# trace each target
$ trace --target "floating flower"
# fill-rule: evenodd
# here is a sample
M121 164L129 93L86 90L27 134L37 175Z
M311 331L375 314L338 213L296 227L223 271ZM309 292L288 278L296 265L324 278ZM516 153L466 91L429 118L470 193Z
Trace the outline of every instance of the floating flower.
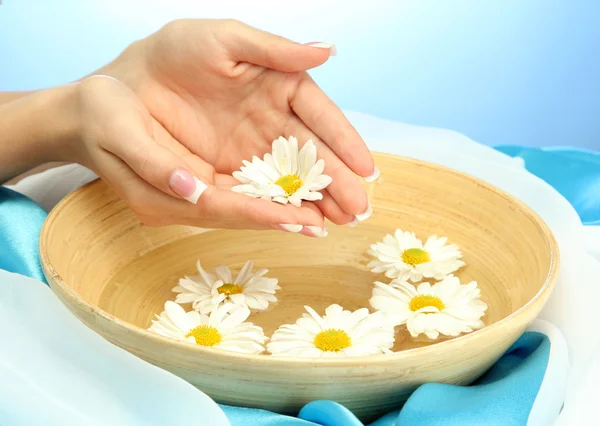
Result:
M258 354L264 352L264 344L266 340L262 328L245 321L250 314L250 310L230 303L221 305L211 312L210 316L202 315L195 311L186 312L181 306L174 302L168 300L164 306L164 311L153 320L149 330L166 337L214 348L236 352Z
M299 357L338 357L376 355L389 352L394 343L394 327L384 321L384 315L372 314L365 308L352 312L344 309L335 303L327 308L324 317L319 316L312 308L305 306L307 312L292 325L283 325L276 330L267 346L267 350L274 356Z
M277 279L264 277L268 270L262 269L252 273L253 261L247 261L234 280L231 271L228 266L218 265L215 269L215 274L205 272L199 260L196 265L200 275L179 279L179 285L173 288L174 292L178 293L175 300L176 303L192 303L192 308L201 313L206 314L219 305L227 302L257 310L263 310L267 308L270 302L276 302L275 291L280 289Z
M233 176L243 184L232 187L233 191L241 193L257 198L261 198L285 204L289 202L295 206L300 206L303 199L311 201L323 199L320 192L332 182L332 178L323 174L324 166L324 161L321 159L317 161L316 145L309 139L299 152L297 139L293 136L288 139L280 137L272 143L272 154L266 153L263 161L254 155L252 162L244 160L240 171L233 172Z
M405 281L394 280L388 285L376 281L370 302L371 306L387 316L396 325L406 324L408 330L413 337L424 334L431 339L437 339L440 334L455 337L462 333L468 333L485 326L481 319L487 309L487 305L480 299L480 291L475 281L463 285L455 275L450 275L433 285L426 282L420 284L416 287Z
M415 282L421 281L423 277L441 280L447 275L457 270L466 264L461 260L462 254L456 244L446 245L447 238L432 236L428 238L424 244L413 233L397 229L393 236L389 234L384 237L383 241L371 245L368 253L375 257L368 265L372 272L383 273L389 278L394 278L401 281L408 280Z

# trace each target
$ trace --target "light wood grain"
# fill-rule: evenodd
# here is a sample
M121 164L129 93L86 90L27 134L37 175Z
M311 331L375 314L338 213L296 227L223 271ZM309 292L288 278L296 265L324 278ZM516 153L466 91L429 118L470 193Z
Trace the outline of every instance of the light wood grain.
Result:
M460 384L470 383L498 359L540 312L552 290L559 263L559 252L554 238L546 224L532 211L517 200L481 181L439 166L395 156L376 154L376 161L383 174L377 183L366 184L374 210L372 218L355 228L330 226L330 235L322 240L274 231L206 230L180 226L154 228L143 226L105 184L97 180L66 198L51 212L41 233L40 250L44 270L55 293L78 318L110 341L192 383L219 402L295 414L308 401L327 398L342 403L366 421L399 406L418 385L430 381ZM258 267L266 267L280 282L279 303L250 318L270 333L281 324L294 322L307 303L320 311L333 302L350 309L368 306L373 280L390 281L366 270L368 246L398 228L415 231L422 239L432 234L446 236L461 247L467 266L457 274L463 281L476 279L490 308L484 319L487 327L471 334L433 344L411 339L404 330L397 333L396 354L346 359L279 359L264 355L240 355L169 340L145 331L153 315L161 311L165 300L174 298L171 289L182 275L195 273L195 262L199 258L207 269L221 262L237 270L248 259L253 259Z

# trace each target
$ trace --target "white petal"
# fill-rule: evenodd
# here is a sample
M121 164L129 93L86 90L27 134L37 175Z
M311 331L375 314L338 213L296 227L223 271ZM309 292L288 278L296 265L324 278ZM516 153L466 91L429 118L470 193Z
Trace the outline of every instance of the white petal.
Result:
M164 309L168 317L176 326L182 330L187 332L191 328L187 317L184 309L180 305L176 303L171 301L166 301L164 307Z
M305 309L309 314L323 330L327 329L327 324L325 320L319 315L312 308L308 306L304 306Z
M207 272L203 269L199 260L198 260L196 264L197 269L200 275L203 279L206 284L210 286L212 285L215 279L215 276Z
M298 143L296 138L290 135L288 144L289 148L288 152L289 154L289 161L290 167L289 174L297 174L298 170Z
M232 329L238 326L244 322L248 318L250 314L250 310L242 307L237 308L232 310L227 317L223 319L223 320L219 326L219 329L228 330Z
M280 176L277 170L273 165L272 158L269 154L270 161L262 161L255 157L253 160L253 164L256 168L258 170L264 175L265 179L260 181L266 183L273 182L277 181Z
M231 270L226 266L222 265L218 265L215 269L216 274L218 278L227 284L231 284L232 282L232 277Z
M309 182L306 183L307 188L312 191L319 191L325 188L331 184L333 180L330 176L326 175L320 175L315 178Z
M176 296L175 301L176 303L181 304L191 303L197 300L199 296L197 294L193 293L181 293Z
M244 184L240 185L237 185L231 188L233 192L251 195L258 195L259 193L258 189L253 185L251 184Z
M252 274L251 272L253 267L253 262L250 260L248 260L243 267L242 267L233 283L243 285L251 278Z
M281 176L284 176L290 174L288 147L288 143L286 139L282 137L280 137L274 141L272 145L272 152L273 160L277 169Z

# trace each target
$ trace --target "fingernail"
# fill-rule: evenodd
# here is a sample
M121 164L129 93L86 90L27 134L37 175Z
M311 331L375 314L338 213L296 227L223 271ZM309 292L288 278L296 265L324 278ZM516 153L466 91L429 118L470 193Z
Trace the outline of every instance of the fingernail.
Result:
M350 227L355 227L359 224L359 220L355 217L352 221L347 224Z
M380 171L376 165L372 174L364 178L364 179L367 183L371 183L377 180L380 176Z
M367 210L365 212L355 215L355 219L356 219L360 222L361 222L367 219L372 215L373 211L372 207L369 202Z
M177 194L195 205L198 200L207 187L204 183L187 171L183 169L177 169L172 174L169 181L170 188Z
M326 228L322 228L317 226L304 226L304 229L308 230L308 231L311 235L312 236L319 238L323 238L327 236L328 232Z
M288 232L298 233L299 232L303 229L303 225L299 224L279 224L278 227L282 230Z
M333 44L328 43L324 42L310 42L305 44L310 46L318 48L329 49L330 53L330 56L336 56L337 52L336 46Z

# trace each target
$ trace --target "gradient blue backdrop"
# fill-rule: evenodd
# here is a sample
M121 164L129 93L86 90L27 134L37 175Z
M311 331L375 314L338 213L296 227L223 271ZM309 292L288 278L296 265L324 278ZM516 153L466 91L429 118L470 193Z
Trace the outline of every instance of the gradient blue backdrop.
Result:
M233 17L300 41L326 40L338 45L339 55L312 74L325 91L342 107L408 123L449 128L485 144L568 145L600 149L600 1L510 0L444 0L290 1L136 1L0 0L0 90L32 89L63 83L92 71L114 57L132 40L145 36L170 20L180 17Z

